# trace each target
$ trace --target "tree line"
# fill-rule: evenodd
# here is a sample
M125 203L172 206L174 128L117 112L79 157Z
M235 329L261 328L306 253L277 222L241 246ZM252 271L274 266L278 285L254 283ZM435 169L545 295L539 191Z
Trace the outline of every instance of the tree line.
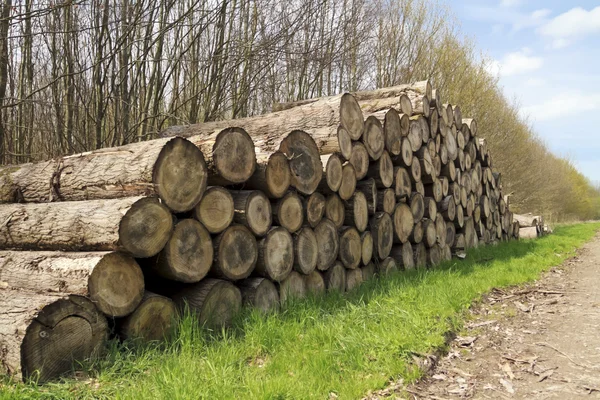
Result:
M590 218L600 217L600 192L567 161L551 153L518 113L518 107L504 98L496 78L488 73L486 58L481 56L473 42L462 34L447 7L433 0L161 0L3 0L0 4L0 164L11 164L37 161L61 155L155 138L168 126L248 116L268 112L274 103L386 86L429 78L442 90L443 100L461 105L464 114L478 119L481 133L487 138L513 204L522 212L543 213L555 219Z

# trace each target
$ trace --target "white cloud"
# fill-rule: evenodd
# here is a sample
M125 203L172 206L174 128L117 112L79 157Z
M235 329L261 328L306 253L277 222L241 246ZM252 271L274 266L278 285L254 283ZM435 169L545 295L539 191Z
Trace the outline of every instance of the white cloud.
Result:
M524 107L520 110L523 116L527 116L536 121L544 121L553 120L569 116L578 115L591 111L600 110L600 93L594 93L588 94L580 92L567 92L554 95L547 100L541 103Z
M600 32L600 6L588 11L582 8L577 7L555 17L540 27L538 31L542 35L553 39L552 43L552 47L557 48L565 47L575 40L580 38Z
M528 48L524 48L519 51L506 54L501 61L492 61L488 67L488 72L495 76L499 75L504 76L518 75L534 71L540 69L543 65L543 58L530 55L532 51Z
M531 17L535 20L538 20L543 19L550 15L551 11L550 9L540 9L536 10L531 13Z
M503 7L515 7L520 5L522 1L520 0L501 0L501 1L500 5Z

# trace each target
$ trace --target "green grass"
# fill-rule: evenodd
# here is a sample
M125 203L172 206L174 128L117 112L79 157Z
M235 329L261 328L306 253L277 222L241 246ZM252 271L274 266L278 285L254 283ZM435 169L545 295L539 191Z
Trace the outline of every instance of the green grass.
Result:
M128 349L113 343L108 356L91 364L80 366L85 378L78 380L72 379L37 387L32 384L16 384L0 379L0 398L33 398L72 399L93 398L151 399L241 398L246 399L325 399L333 392L341 399L356 399L373 390L384 387L389 380L401 377L408 381L418 378L421 373L411 361L413 353L429 353L444 349L447 335L460 329L468 307L492 288L520 284L537 278L542 271L559 264L593 236L600 224L595 223L558 227L553 235L534 241L511 242L470 251L468 259L463 261L454 260L434 269L398 273L385 279L374 279L347 295L331 294L323 298L306 300L293 304L280 314L262 318L253 312L241 316L234 329L209 335L196 327L191 318L186 318L181 324L174 340L169 345Z

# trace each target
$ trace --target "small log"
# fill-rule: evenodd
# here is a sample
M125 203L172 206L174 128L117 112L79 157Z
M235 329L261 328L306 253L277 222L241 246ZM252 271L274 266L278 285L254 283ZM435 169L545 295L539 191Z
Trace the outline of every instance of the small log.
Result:
M279 291L280 301L282 305L283 305L295 298L297 300L306 297L306 289L305 282L302 275L295 271L291 271L291 272L286 279L279 283Z
M362 181L358 181L356 185L356 191L362 192L365 196L367 201L368 209L368 214L372 215L376 212L377 208L377 198L378 194L375 183L374 179L367 179Z
M538 233L537 227L521 227L519 230L519 238L522 239L529 239L536 238L540 235Z
M197 282L206 276L210 269L214 258L214 252L212 240L210 234L201 223L193 219L183 219L176 224L171 237L163 249L156 257L151 264L153 271L159 276L163 278L186 283L192 283Z
M367 174L367 176L374 179L378 189L382 189L391 187L394 182L394 166L388 152L384 151L378 161L372 163Z
M256 273L261 276L277 282L283 281L290 273L294 265L294 242L292 237L288 231L282 227L273 227L264 238L258 241L258 256L255 269Z
M141 258L154 256L163 248L171 235L173 224L171 212L156 198L135 198L35 204L10 204L0 205L0 220L5 221L0 228L0 249L92 251L107 251L120 250Z
M347 161L354 167L356 176L356 180L359 181L365 178L368 172L369 166L369 155L365 146L360 142L353 142L352 145L351 157Z
M255 172L252 175L244 184L245 188L255 189L264 192L266 196L272 199L276 199L280 198L287 193L291 183L291 173L288 159L286 155L278 150L272 153L261 153L257 154L257 163Z
M304 227L294 234L294 269L299 272L306 275L310 274L317 266L319 245L316 235L312 229L308 227Z
M324 196L320 193L316 192L306 198L304 207L306 210L306 221L311 228L314 228L320 222L323 217L325 212L326 200Z
M133 258L122 253L114 252L91 252L87 253L45 252L29 251L31 252L1 251L0 256L0 285L11 290L21 290L46 294L77 295L89 297L95 304L99 311L111 317L123 317L133 312L140 302L144 293L144 276L137 262Z
M325 213L325 217L330 220L335 224L336 228L340 228L343 224L345 219L345 206L343 202L338 195L334 194L328 196L326 200Z
M357 179L355 170L353 166L349 164L344 165L342 169L342 182L338 191L339 197L343 200L347 200L351 198L355 191Z
M370 263L366 265L361 268L360 269L362 273L362 281L365 282L374 278L376 273L375 263L371 262Z
M437 204L435 200L431 197L424 197L424 212L423 217L428 218L432 220L435 220L438 211L437 208Z
M405 270L409 270L414 268L414 258L413 247L410 242L403 244L396 244L392 249L391 253L391 257L396 261L396 265L403 268Z
M213 240L214 254L215 258L211 267L211 272L214 276L231 280L239 280L248 277L255 267L258 259L258 247L256 239L249 229L242 225L232 225Z
M146 291L142 300L134 312L121 320L117 322L120 337L125 340L129 339L140 340L144 342L158 341L168 339L171 335L177 323L178 317L178 312L175 303L169 298Z
M346 289L346 270L341 262L335 262L324 274L324 279L326 287L328 291L335 291L344 292Z
M368 205L366 197L362 192L355 192L354 196L348 201L344 203L345 209L345 213L344 224L350 226L356 227L359 232L365 231L368 225L369 214L368 209Z
M372 160L378 160L385 149L385 143L383 131L383 128L379 119L374 116L369 116L364 123L364 128L361 139L369 155Z
M427 266L429 267L433 267L438 265L442 262L441 261L442 256L440 247L437 245L435 245L428 249L427 254Z
M234 222L248 227L253 234L260 237L265 235L269 230L272 224L272 210L270 201L262 192L257 190L249 191L244 190L242 191L230 191L234 202Z
M381 191L377 192L377 210L380 210L389 214L392 214L396 205L396 195L394 189L386 189Z
M386 112L384 120L384 129L383 127L385 146L390 155L396 156L401 154L402 138L408 135L410 124L409 116L405 114L399 113L394 109L391 109Z
M419 220L417 221L416 221L414 225L411 233L409 236L409 242L412 243L416 243L414 244L420 243L423 239L424 234L423 221Z
M370 220L370 231L373 237L374 249L374 256L382 260L388 257L392 247L394 238L394 229L392 220L389 214L384 212L377 212Z
M223 231L232 223L234 215L234 203L232 195L227 189L217 186L207 188L200 202L194 207L194 216L211 234L217 234Z
M377 271L379 275L386 276L398 271L398 267L396 262L394 258L390 257L388 257L379 263L378 268L377 266Z
M392 157L392 161L395 166L399 166L407 168L411 166L413 162L413 153L412 146L408 137L403 137L401 140L401 151L399 155Z
M108 337L108 325L105 317L97 310L92 301L77 295L66 296L48 293L38 293L31 291L4 289L0 291L0 371L26 382L32 380L39 384L55 379L64 374L73 371L74 362L81 362L100 354Z
M325 218L315 227L314 232L317 238L318 249L317 254L318 254L317 261L317 269L321 271L326 271L333 264L337 257L339 250L339 238L337 228L331 220Z
M180 311L181 315L185 315L186 308L197 317L200 324L207 328L216 330L225 326L230 326L234 317L238 314L242 306L242 296L240 290L233 284L227 281L218 279L205 279L199 282L189 285L178 291L172 298Z
M443 165L440 172L440 176L446 177L451 182L455 182L456 180L456 169L455 165L453 161L449 160L447 164Z
M340 231L339 242L338 260L342 262L345 267L349 269L356 269L360 264L362 259L361 256L362 244L359 232L354 227L342 227Z
M410 128L409 133L407 137L410 143L412 152L417 152L421 146L423 140L421 124L418 120L418 116L416 120L411 117L410 124Z
M242 295L242 304L247 307L255 308L264 314L278 311L280 306L279 293L274 283L265 278L253 277L237 282Z
M425 188L422 182L416 182L413 186L413 190L423 196L425 196Z
M394 211L393 218L394 238L394 242L398 243L405 243L407 242L412 231L413 230L414 222L413 214L410 207L403 203L398 203Z
M436 216L435 223L436 237L437 243L441 246L439 247L444 247L446 244L446 238L447 234L446 227L447 225L441 213Z
M325 293L326 289L324 279L322 275L319 271L314 270L309 275L303 275L304 283L306 292L308 295L319 296Z
M442 201L443 197L443 189L441 181L437 179L436 179L432 182L434 183L424 185L425 195L425 196L434 198L434 200L438 203Z
M445 239L446 244L450 246L454 244L455 241L456 231L454 224L446 224L446 241Z
M325 167L324 176L318 188L321 191L329 193L330 192L337 192L342 184L342 172L343 162L342 155L338 153L321 155L321 159L322 163Z
M421 168L421 178L424 183L429 183L432 178L433 164L431 156L429 151L426 146L423 146L415 153L419 161Z
M395 194L396 198L401 199L408 199L411 195L411 191L412 185L411 178L405 168L399 167L394 167L394 186Z
M437 235L435 221L428 219L423 219L422 223L423 231L423 238L422 242L429 248L433 246L437 241Z
M411 165L410 174L412 182L420 182L422 181L421 176L422 176L421 165L419 161L416 156L415 156Z
M362 273L361 269L349 269L347 270L346 271L346 291L350 291L357 287L361 285L363 281Z
M461 205L457 205L456 208L456 213L454 221L453 220L455 227L456 225L457 229L464 227L464 222L465 220L464 213L463 209Z
M443 218L449 221L454 221L456 214L456 205L453 196L446 196L441 202L437 203L437 207L439 211Z
M304 222L304 209L302 200L299 195L293 192L289 192L273 206L273 220L275 224L283 227L292 233L301 228Z
M373 254L373 239L370 231L366 231L361 234L361 260L363 265L367 265L372 262Z
M424 243L420 243L413 246L413 253L414 263L416 268L422 268L426 266L427 264L427 248L426 248Z
M425 212L425 208L424 197L420 194L416 192L411 194L408 203L410 207L413 217L414 221L420 221L424 216Z

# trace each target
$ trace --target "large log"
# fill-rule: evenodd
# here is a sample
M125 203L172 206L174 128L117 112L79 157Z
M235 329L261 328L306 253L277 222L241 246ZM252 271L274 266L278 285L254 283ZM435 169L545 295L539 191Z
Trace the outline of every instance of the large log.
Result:
M181 138L161 139L130 144L122 147L110 148L68 156L39 163L17 165L0 168L0 203L30 202L74 201L157 195L175 212L182 212L190 210L198 203L207 185L207 168L203 154L192 142Z
M209 233L200 222L192 219L183 219L176 224L171 237L161 252L156 257L145 262L145 266L149 265L158 276L171 280L188 283L192 283L197 282L204 278L209 271L213 261L214 253L213 245L211 237Z
M126 340L129 339L139 340L146 342L164 340L170 337L176 325L178 317L178 312L175 303L169 298L146 291L141 302L134 312L121 320L117 322L118 331L121 338Z
M74 362L81 362L96 355L101 351L108 336L108 325L106 319L96 308L92 302L84 297L76 295L67 296L48 293L37 293L32 291L0 289L0 373L12 375L25 381L31 379L40 384L56 378L65 373L72 371Z
M238 285L242 295L242 302L244 306L256 308L261 312L265 314L278 310L280 304L279 293L274 283L265 278L249 278L239 282Z
M257 274L277 282L284 280L290 273L294 264L294 242L292 237L288 231L282 227L273 227L264 238L258 241L258 256L255 271Z
M203 225L211 234L218 234L228 227L233 221L235 207L233 197L227 189L217 186L207 188L200 202L194 207L194 217L203 224Z
M40 293L59 293L65 295L73 294L89 297L96 305L100 311L111 317L120 317L130 314L138 305L144 293L144 279L142 271L137 263L133 258L121 253L91 252L68 253L62 252L35 252L1 251L0 256L0 288L4 287L9 289L34 291Z
M244 225L232 225L213 240L214 254L214 260L211 267L211 272L214 276L231 280L239 280L248 277L255 267L258 259L258 247L257 242L253 234Z
M35 204L8 204L0 205L0 220L4 222L0 227L0 249L92 251L106 251L121 250L137 257L150 257L156 255L164 246L171 235L173 224L172 214L157 198L133 198Z
M228 281L217 279L205 279L199 282L189 285L178 291L172 298L179 309L181 314L184 316L187 310L196 316L200 324L210 329L216 329L230 325L235 315L240 311L242 304L242 296L240 290L234 285Z

